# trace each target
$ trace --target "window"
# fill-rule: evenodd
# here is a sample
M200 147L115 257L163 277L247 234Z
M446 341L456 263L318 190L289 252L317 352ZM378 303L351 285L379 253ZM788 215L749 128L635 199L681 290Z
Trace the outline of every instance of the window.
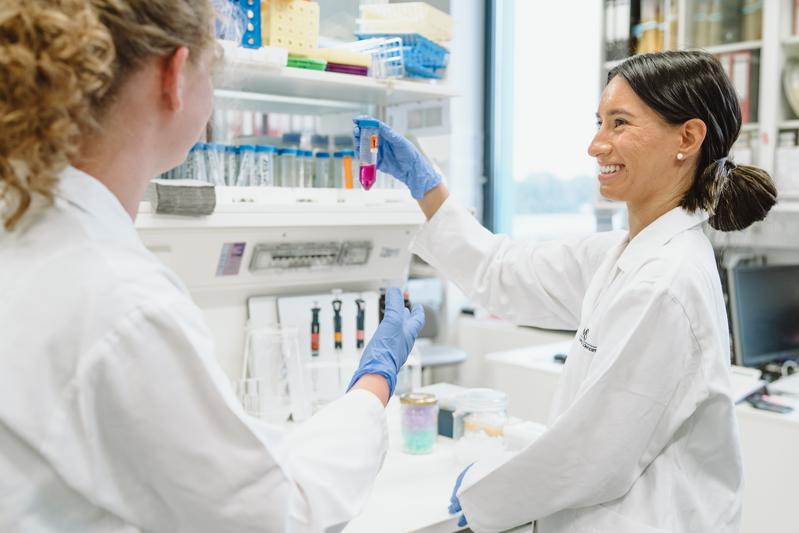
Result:
M487 25L488 40L491 44L487 100L489 171L490 178L486 192L486 224L496 232L510 234L515 237L543 240L589 234L597 229L593 208L597 193L596 161L586 153L596 129L595 118L599 97L601 2L526 2L495 0L490 3L491 10Z

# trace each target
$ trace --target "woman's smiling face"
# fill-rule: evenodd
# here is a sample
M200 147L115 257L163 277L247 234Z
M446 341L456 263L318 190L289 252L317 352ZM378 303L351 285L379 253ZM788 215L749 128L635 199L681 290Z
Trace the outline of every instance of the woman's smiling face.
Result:
M616 76L606 86L601 96L598 113L598 131L588 148L588 153L597 159L600 169L598 176L601 194L608 199L622 201L634 206L639 206L671 196L686 185L681 183L679 168L689 162L677 159L681 138L680 126L667 123L662 117L642 101L623 78Z

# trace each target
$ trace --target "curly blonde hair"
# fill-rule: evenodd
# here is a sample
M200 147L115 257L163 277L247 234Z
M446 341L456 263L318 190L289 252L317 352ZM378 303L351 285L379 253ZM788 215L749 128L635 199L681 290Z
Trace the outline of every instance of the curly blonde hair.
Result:
M102 117L131 73L152 57L168 55L181 46L186 46L195 60L213 41L214 9L207 0L5 0L0 4L0 218L7 230L12 230L30 208L34 196L39 195L51 205L58 176L79 152L81 140L86 133L98 131Z

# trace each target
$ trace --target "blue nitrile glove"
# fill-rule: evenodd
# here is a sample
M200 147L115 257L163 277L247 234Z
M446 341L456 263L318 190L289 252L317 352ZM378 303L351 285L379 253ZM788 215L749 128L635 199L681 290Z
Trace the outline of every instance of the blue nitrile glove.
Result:
M376 330L372 338L364 350L358 368L355 372L349 385L347 391L363 376L367 374L377 374L385 377L389 385L389 396L393 395L396 384L398 372L406 361L416 339L424 324L424 312L422 306L417 303L410 312L405 308L402 292L395 287L387 290L384 318Z
M377 164L378 170L388 173L406 185L415 199L419 200L430 190L441 183L441 177L427 160L409 140L383 123L367 116L359 116L352 120L356 125L353 131L356 157L360 158L359 150L360 146L360 123L368 121L377 125L379 138Z
M457 494L458 490L462 483L465 474L474 463L472 463L461 472L456 479L450 500L450 504L448 508L449 513L452 514L462 513L462 509ZM464 528L467 524L467 520L465 514L460 515L457 525Z

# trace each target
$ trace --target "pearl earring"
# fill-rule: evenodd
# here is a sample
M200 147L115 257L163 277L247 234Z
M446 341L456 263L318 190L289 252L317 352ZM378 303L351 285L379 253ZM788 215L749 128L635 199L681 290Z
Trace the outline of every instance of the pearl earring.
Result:
M682 161L684 158L684 154L680 152L679 154L678 152L676 156L678 160Z

